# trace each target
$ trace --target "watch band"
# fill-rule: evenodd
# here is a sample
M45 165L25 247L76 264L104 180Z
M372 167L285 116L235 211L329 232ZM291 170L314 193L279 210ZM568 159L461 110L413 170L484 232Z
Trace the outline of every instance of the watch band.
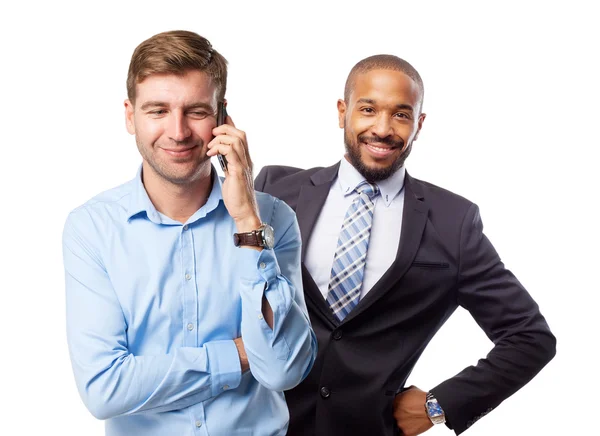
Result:
M238 247L241 246L253 246L262 247L266 249L274 249L274 231L272 227L266 223L262 223L259 229L250 232L234 233L233 238L234 245Z
M261 239L259 235L260 230L254 230L254 231L242 233L234 233L234 245L239 247L240 246L263 246Z
M426 401L425 406L427 414L429 418L434 425L441 424L445 423L445 414L443 410L434 395L430 392L428 392L426 397Z

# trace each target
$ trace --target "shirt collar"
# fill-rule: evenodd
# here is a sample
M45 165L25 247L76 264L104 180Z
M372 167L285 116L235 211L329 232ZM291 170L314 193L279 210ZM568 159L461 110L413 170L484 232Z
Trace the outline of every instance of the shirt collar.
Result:
M130 182L133 186L129 205L126 216L128 223L133 218L145 212L148 219L157 224L182 224L169 218L157 211L150 199L144 186L142 180L142 165L140 165L135 178ZM188 219L188 223L194 222L201 218L205 217L208 213L217 208L222 198L222 180L217 174L214 166L211 166L212 188L206 203Z
M376 183L380 190L382 200L388 208L394 199L403 190L406 171L404 165L389 177ZM348 161L345 157L342 157L338 173L338 184L344 196L350 195L356 186L365 179Z

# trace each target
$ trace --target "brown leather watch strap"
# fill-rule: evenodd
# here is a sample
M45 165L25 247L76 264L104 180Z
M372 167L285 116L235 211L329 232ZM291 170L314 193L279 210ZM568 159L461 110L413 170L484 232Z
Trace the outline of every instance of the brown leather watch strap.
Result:
M258 234L260 232L255 230L255 231L243 233L234 233L234 246L261 246Z

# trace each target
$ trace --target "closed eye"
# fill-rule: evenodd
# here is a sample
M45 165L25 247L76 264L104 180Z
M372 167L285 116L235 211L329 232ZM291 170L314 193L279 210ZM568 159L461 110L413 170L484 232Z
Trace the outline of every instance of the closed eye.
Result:
M168 110L166 109L155 109L147 112L147 116L154 119L160 119L166 116L167 116Z
M196 119L203 119L210 115L214 115L204 111L192 111L187 113L192 117Z

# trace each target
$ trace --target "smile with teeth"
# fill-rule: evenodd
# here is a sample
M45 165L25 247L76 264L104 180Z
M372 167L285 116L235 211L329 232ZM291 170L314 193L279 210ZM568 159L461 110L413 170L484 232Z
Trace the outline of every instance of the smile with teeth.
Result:
M395 147L375 145L371 143L363 143L369 150L371 153L382 156L384 155L388 155L394 151Z
M378 151L387 151L392 149L389 147L381 147L375 146L371 144L367 144L369 147L374 149Z

